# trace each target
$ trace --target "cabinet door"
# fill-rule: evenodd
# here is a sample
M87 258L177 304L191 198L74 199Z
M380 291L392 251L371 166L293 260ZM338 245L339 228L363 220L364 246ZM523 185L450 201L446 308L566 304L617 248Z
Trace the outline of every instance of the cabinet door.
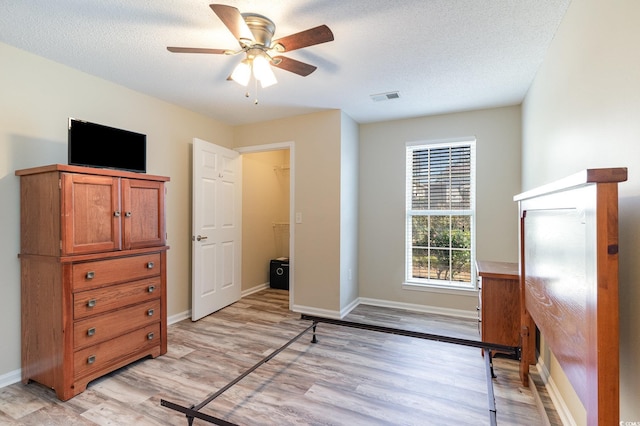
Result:
M483 277L482 282L482 296L483 300L482 307L482 340L486 342L495 343L511 346L519 346L519 340L520 314L519 291L519 283L517 279L504 279Z
M62 215L61 219L62 237L61 247L63 255L88 253L121 250L120 207L120 199L119 178L114 177L68 173L61 173Z
M123 241L124 249L130 249L154 246L162 246L166 243L164 208L164 182L133 179L122 179L123 225Z

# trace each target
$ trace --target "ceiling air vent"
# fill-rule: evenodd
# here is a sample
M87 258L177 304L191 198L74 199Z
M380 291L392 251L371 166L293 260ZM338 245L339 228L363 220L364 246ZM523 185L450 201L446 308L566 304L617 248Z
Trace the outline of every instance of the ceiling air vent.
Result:
M394 99L398 99L400 97L399 92L395 91L394 92L390 92L377 94L370 95L371 99L375 102L385 101Z

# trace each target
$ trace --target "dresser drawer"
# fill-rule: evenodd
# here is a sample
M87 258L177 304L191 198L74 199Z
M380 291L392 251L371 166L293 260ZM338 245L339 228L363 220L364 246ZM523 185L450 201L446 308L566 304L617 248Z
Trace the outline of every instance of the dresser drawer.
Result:
M154 278L146 279L123 284L116 285L78 292L73 295L74 305L74 319L81 319L85 317L106 312L120 307L134 304L161 297L161 280L159 276Z
M72 274L73 290L76 291L99 287L105 285L114 283L125 282L160 275L161 268L160 259L160 253L155 253L128 257L109 259L97 261L73 264L72 269Z
M161 316L160 299L153 300L105 314L92 317L81 320L74 323L74 348L76 349L108 340L132 330L154 322L160 321Z
M131 358L132 362L137 354L150 350L156 345L157 351L152 356L160 355L160 345L161 341L160 330L160 323L156 323L131 332L118 337L81 350L74 353L74 376L76 379L93 373L104 368L108 368L124 359Z

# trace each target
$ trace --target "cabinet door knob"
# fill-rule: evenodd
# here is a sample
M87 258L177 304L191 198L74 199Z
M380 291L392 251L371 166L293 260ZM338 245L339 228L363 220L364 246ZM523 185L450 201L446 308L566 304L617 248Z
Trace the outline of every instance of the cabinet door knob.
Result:
M87 303L87 307L92 308L96 306L97 300L95 299L89 299Z
M151 332L147 334L147 338L148 340L152 340L154 338L154 334L155 333Z
M125 212L125 217L131 217L132 213L130 211L126 211L128 212Z
M154 309L150 309L147 311L147 315L149 316L153 316L154 314Z
M149 269L153 269L154 267L154 262L148 262L147 264L147 268Z
M95 335L96 330L95 327L92 327L87 330L87 336L91 336Z
M114 214L115 217L119 217L121 216L121 212L119 211L115 211Z
M94 355L92 355L87 358L87 364L91 364L95 363L96 359L96 356Z
M94 278L95 276L95 272L93 271L88 271L86 274L86 279L90 280Z
M149 293L153 293L155 290L155 286L153 285L149 285L148 287L148 291Z

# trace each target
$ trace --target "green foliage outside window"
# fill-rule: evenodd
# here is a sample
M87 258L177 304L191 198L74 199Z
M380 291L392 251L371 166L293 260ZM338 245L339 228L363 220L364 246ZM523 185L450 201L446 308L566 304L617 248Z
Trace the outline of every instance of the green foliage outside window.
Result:
M463 281L470 282L471 245L470 218L465 216L413 216L413 260L414 274L418 278L428 278L442 280Z

